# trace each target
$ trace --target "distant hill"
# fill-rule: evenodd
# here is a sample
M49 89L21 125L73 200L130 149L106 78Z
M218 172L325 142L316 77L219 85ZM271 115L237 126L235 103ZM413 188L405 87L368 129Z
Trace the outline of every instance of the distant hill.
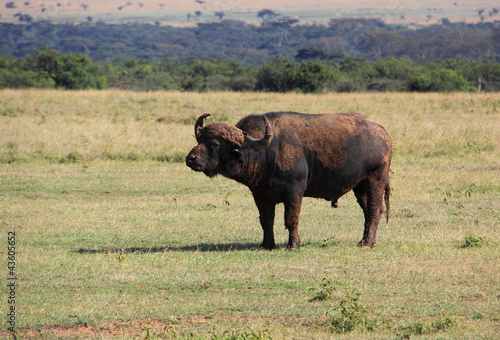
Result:
M418 1L400 0L371 1L367 0L308 0L306 6L304 0L140 0L114 0L110 1L94 0L68 1L60 0L37 1L23 0L0 0L0 22L13 23L45 20L55 23L73 23L91 21L102 21L108 23L157 23L161 25L184 26L204 22L212 22L224 19L244 21L248 23L257 23L261 20L257 16L262 9L269 9L283 16L296 18L302 23L327 23L330 18L379 18L388 23L426 25L438 23L444 18L452 22L460 22L475 23L483 21L489 22L500 19L500 3L496 0L469 0L438 2L434 0L422 0Z

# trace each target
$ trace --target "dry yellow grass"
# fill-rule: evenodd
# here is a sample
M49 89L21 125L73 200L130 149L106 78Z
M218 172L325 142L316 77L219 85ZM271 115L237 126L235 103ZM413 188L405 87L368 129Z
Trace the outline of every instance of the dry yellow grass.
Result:
M285 110L312 113L337 112L358 112L383 125L389 130L393 138L396 156L400 154L408 158L438 156L465 157L476 157L486 162L498 162L498 154L500 130L500 94L471 94L467 93L445 94L323 94L319 95L238 93L208 93L204 94L173 92L140 93L125 91L85 91L81 92L38 90L1 90L0 95L0 147L4 160L10 152L15 158L28 160L39 158L60 159L71 153L77 153L86 159L137 157L141 158L172 157L177 153L185 153L194 142L192 127L196 118L205 111L213 114L213 120L234 124L246 114Z

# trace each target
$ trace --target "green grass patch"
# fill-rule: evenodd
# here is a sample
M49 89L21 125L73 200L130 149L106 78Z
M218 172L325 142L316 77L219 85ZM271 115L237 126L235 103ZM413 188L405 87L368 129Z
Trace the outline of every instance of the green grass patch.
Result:
M462 243L461 248L479 248L483 247L486 241L486 238L482 236L468 235L466 236L465 236L463 244Z
M399 327L398 331L398 338L403 339L408 339L414 335L428 335L439 332L444 332L457 325L457 323L453 318L445 316L446 317L441 317L437 320L432 322L417 321L412 323L408 325Z

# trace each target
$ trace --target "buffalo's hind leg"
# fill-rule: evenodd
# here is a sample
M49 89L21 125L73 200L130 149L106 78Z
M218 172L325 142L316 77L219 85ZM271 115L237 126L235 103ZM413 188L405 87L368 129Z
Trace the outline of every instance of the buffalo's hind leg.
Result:
M260 221L263 231L263 241L259 248L267 250L272 250L276 248L274 237L274 230L273 232L275 213L275 209L276 205L272 203L267 202L254 196L255 202L259 211L259 217Z
M289 233L289 240L286 249L289 250L299 249L301 245L301 241L299 236L298 231L299 218L301 210L302 198L297 196L295 199L291 199L285 200L284 204L285 208L285 216L284 214L285 222L285 226Z
M365 221L364 228L364 232L362 240L358 243L358 246L364 246L364 242L362 241L367 238L367 234L368 230L367 221L369 220L368 216L367 199L367 191L366 187L365 182L362 182L356 186L353 190L354 193L358 203L362 209L364 214Z
M357 245L361 247L368 247L372 248L375 244L377 230L383 209L383 197L385 189L385 185L377 181L374 181L369 178L359 183L353 190L358 202L364 213L365 220L363 238Z

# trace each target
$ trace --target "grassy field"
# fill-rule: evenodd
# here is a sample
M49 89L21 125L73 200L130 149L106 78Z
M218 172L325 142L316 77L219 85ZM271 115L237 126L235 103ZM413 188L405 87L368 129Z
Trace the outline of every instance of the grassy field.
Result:
M306 339L458 339L495 339L500 333L500 233L500 94L329 94L317 95L233 93L138 93L123 91L4 91L0 91L0 250L2 257L0 300L0 338L8 335L8 286L7 249L9 232L15 232L17 290L15 297L17 338L95 338ZM193 128L196 117L205 112L213 113L212 122L236 123L244 115L277 110L293 110L312 113L327 112L359 112L386 127L395 142L392 170L391 218L388 224L381 223L375 249L361 249L356 246L362 235L363 216L352 192L339 200L339 209L331 209L328 201L305 199L299 228L304 247L294 252L283 251L288 237L283 227L282 206L278 208L275 235L280 249L272 252L257 250L262 239L257 210L247 188L224 178L209 179L190 170L181 162L195 142Z

